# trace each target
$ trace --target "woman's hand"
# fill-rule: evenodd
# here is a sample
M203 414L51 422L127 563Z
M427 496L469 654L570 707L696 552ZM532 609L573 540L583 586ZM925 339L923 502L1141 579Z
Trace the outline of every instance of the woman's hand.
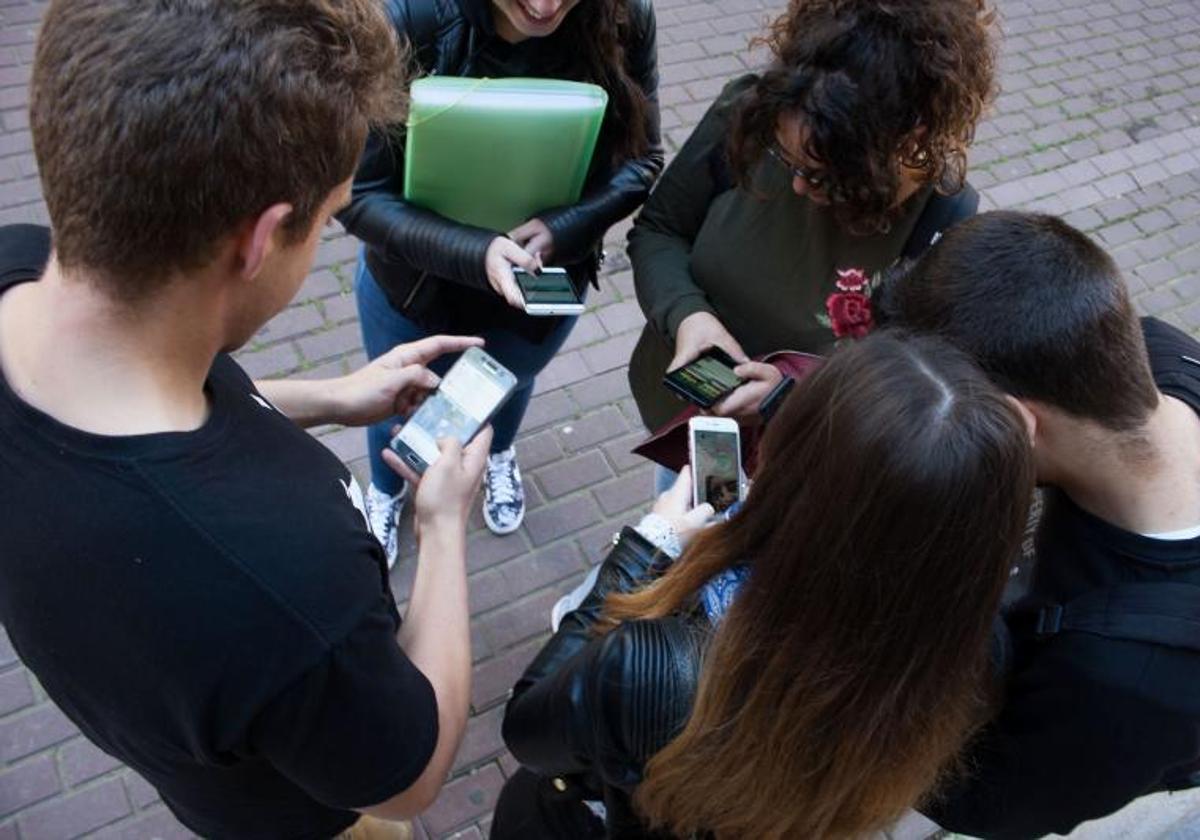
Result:
M673 486L667 491L659 496L651 512L661 517L672 527L679 539L682 548L686 548L691 539L704 528L715 512L711 504L705 503L693 508L691 468L685 464Z
M554 241L552 232L544 222L537 218L533 218L508 233L509 238L524 248L527 253L540 257L544 261L550 261L553 257Z
M705 350L711 347L719 347L739 363L747 361L748 357L740 345L715 316L706 312L697 312L688 316L680 323L675 340L675 354L667 370L673 371L694 360Z
M490 243L485 256L485 268L489 284L496 293L505 299L508 304L520 310L524 310L524 300L513 274L513 267L520 267L531 273L539 273L543 267L541 259L531 254L510 238L498 236Z
M762 402L783 378L782 373L772 364L750 361L737 366L733 371L747 382L716 403L712 410L714 415L737 418L745 422L755 422L759 419L758 410Z

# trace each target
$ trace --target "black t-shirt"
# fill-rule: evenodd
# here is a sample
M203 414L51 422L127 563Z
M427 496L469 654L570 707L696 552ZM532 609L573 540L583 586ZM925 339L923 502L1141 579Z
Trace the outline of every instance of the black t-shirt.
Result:
M1023 838L1068 832L1081 822L1107 815L1139 796L1186 783L1200 763L1200 655L1185 650L1069 632L1045 641L1019 642L1003 708L972 749L972 776L925 812L947 829L990 838ZM1060 491L1049 489L1037 539L1037 558L1028 603L1066 603L1087 592L1126 582L1172 581L1200 585L1200 538L1167 541L1124 531L1082 510ZM1158 320L1146 318L1143 327L1156 384L1163 393L1178 398L1200 414L1200 343Z
M366 526L357 484L339 460L265 401L233 359L219 356L206 383L211 415L198 431L108 438L66 427L22 401L0 376L0 616L19 654L54 700L93 742L145 775L184 824L206 838L326 838L346 829L358 816L349 809L377 804L411 786L429 761L439 733L433 688L394 641L400 620L387 583L383 552ZM12 264L11 232L0 230L0 291L38 275Z

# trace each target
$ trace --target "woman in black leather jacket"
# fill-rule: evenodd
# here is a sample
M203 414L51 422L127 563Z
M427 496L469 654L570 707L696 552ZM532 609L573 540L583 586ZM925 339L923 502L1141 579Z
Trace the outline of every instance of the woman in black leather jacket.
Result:
M494 819L493 840L604 837L824 838L861 836L885 828L936 787L985 711L990 629L1013 555L1018 552L1034 482L1029 431L1017 411L964 355L937 339L898 336L884 331L841 349L788 396L764 438L756 481L743 508L728 521L707 529L672 563L697 513L687 513L688 472L637 528L624 529L589 594L559 628L516 685L502 726L506 743L523 766L503 791Z
M532 393L534 379L566 339L575 319L525 316L511 268L533 268L542 263L566 266L579 289L595 283L603 237L608 228L641 205L663 166L658 107L655 14L648 0L389 0L385 5L398 33L412 43L416 61L424 72L440 75L483 77L543 77L593 82L607 89L609 104L581 200L573 206L549 208L507 234L457 223L403 201L403 128L371 134L354 185L352 203L338 218L365 246L356 277L357 301L367 354L373 359L398 343L439 332L484 336L488 351L518 375L519 387L493 422L495 434L485 487L484 520L498 534L518 528L525 510L520 477L511 446ZM392 422L372 426L367 435L373 476L366 504L372 528L395 560L395 525L405 486L381 460Z

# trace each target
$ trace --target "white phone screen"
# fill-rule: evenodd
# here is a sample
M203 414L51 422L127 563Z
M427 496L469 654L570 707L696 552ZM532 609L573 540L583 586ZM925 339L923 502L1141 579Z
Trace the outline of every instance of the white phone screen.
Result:
M505 396L505 388L465 357L452 367L436 392L429 396L401 431L400 440L415 452L428 464L433 464L439 456L436 441L441 438L456 437L465 445Z

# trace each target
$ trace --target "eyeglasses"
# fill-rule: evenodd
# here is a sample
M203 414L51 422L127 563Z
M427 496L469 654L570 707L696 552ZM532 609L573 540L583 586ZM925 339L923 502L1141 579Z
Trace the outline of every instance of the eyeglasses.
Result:
M811 189L820 190L826 186L826 178L820 171L797 166L786 158L781 149L776 144L768 145L766 150L769 155L790 171L793 177L803 180Z

